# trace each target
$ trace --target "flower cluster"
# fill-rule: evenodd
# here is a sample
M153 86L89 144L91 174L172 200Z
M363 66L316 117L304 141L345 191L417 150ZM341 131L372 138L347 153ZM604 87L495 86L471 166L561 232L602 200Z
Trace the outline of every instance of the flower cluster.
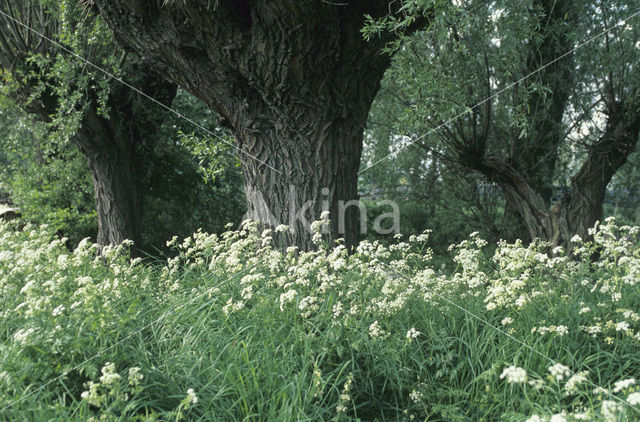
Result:
M521 384L526 383L528 378L526 370L522 368L518 367L512 365L504 369L501 375L500 374L500 379L505 379L509 383Z

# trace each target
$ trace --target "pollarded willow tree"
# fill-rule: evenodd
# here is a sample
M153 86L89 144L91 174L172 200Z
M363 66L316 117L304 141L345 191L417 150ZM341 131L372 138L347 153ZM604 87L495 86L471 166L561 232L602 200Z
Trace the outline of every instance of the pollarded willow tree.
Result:
M363 129L371 103L391 59L380 51L394 36L388 34L365 41L361 32L367 14L374 18L409 10L402 3L383 0L347 0L336 2L317 0L224 0L220 1L92 0L122 45L135 52L160 74L195 95L229 122L236 139L243 167L249 213L263 222L289 224L293 230L288 240L304 249L313 247L307 222L318 219L324 208L331 212L333 221L331 232L334 238L342 235L350 246L357 240L355 207L348 207L344 213L344 233L340 233L341 202L357 199L357 172L361 157ZM403 28L410 30L424 22L423 15Z
M638 69L640 33L637 18L621 25L621 21L635 11L630 1L603 2L598 0L571 2L546 0L538 2L509 2L475 3L431 32L418 34L406 40L391 73L402 88L396 94L409 103L412 110L400 126L415 139L421 137L415 144L450 163L449 169L463 168L481 175L499 187L508 205L519 217L531 238L540 238L554 245L568 245L575 233L586 239L590 227L602 217L602 204L609 182L635 149L640 129L640 82ZM552 197L553 187L563 186L560 198ZM441 125L440 129L427 138L419 136ZM590 42L572 51L589 37L594 37Z
M138 152L142 144L152 142L163 119L157 107L142 103L139 95L72 56L65 49L102 66L111 73L134 79L136 84L146 93L164 102L170 102L176 94L176 87L141 66L137 58L118 49L107 28L98 20L81 16L84 11L69 0L57 2L34 0L0 0L1 11L12 17L0 16L0 67L3 72L4 88L19 105L38 119L47 123L52 130L53 143L71 141L77 146L85 158L91 171L98 218L97 243L102 246L118 244L127 239L140 243L140 223L143 188L140 182L143 165ZM57 41L52 43L45 38Z

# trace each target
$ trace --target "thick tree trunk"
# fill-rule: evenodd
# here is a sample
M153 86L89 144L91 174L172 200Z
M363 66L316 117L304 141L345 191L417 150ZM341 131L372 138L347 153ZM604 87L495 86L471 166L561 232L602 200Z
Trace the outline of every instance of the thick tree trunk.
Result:
M98 116L94 104L90 105L77 132L72 139L87 161L92 177L98 222L98 231L96 242L100 247L119 244L125 239L132 240L136 246L140 245L140 234L139 230L141 211L140 185L138 180L136 168L141 164L137 162L136 151L136 138L124 127L137 124L148 126L148 119L132 119L132 100L116 95L120 102L117 107L129 115L125 120L115 111L109 119ZM28 103L26 109L45 122L50 122L51 115L55 114L58 106L57 99L45 94L40 100ZM166 83L160 82L171 99L175 94L175 88L169 90ZM122 135L129 132L130 139L123 139ZM155 133L156 129L144 128ZM122 91L120 87L115 87L115 91ZM135 256L135 248L130 251Z
M269 225L287 224L294 231L289 234L289 242L305 249L313 248L310 223L319 219L322 211L330 211L332 226L329 234L330 238L343 237L349 246L353 246L358 237L357 225L358 207L352 201L357 200L357 171L360 162L363 129L369 107L377 89L381 71L377 77L363 80L357 76L350 77L345 81L333 81L320 93L309 92L313 84L323 84L318 80L308 80L309 85L297 104L271 104L269 108L276 108L277 113L269 112L268 108L259 114L270 118L257 120L251 115L242 115L239 120L254 121L251 131L244 129L236 129L236 136L240 150L246 152L239 155L243 164L248 206L248 216ZM355 66L335 71L361 74ZM251 109L253 113L263 105L258 98ZM268 162L274 169L269 169L260 162ZM341 92L337 92L335 86L341 86Z
M509 206L517 212L528 229L531 240L537 238L549 240L553 237L553 226L547 205L541 195L532 188L523 175L510 165L499 158L490 156L484 158L477 170L499 185Z
M146 164L141 159L139 149L145 144L152 145L165 115L163 110L141 98L138 94L113 81L108 102L109 108L109 117L99 115L96 109L95 101L89 106L83 118L81 127L72 139L86 159L92 174L98 219L98 229L97 242L99 246L116 245L125 240L133 241L132 255L136 255L137 250L141 245L140 221L142 213L143 184L140 177ZM170 104L177 92L177 88L163 80L158 75L132 63L127 71L136 81L136 85L148 95L165 104Z
M293 232L289 234L289 242L305 249L312 249L310 223L320 219L321 211L329 211L332 224L330 235L334 237L343 237L348 245L352 246L357 239L358 233L356 229L357 207L347 203L357 198L357 173L352 170L358 168L361 154L362 124L355 123L353 127L310 120L308 126L309 133L314 133L313 138L301 138L295 134L282 134L275 130L250 136L238 136L239 146L249 153L260 151L266 156L281 158L268 160L284 173L280 175L273 171L261 174L260 164L251 157L241 155L243 164L248 205L248 217L272 226L283 224L289 225ZM316 127L321 125L329 126L325 130Z
M141 242L140 225L142 198L143 193L138 171L143 165L137 153L137 147L145 142L152 142L163 120L163 111L151 104L143 108L139 102L140 96L114 81L108 102L110 111L108 118L98 115L94 99L84 115L79 129L72 139L87 161L92 177L98 221L98 232L96 242L100 247L119 244L126 239L133 241L135 246L130 252L134 255ZM152 73L133 65L129 73L137 78L137 86L147 94L164 104L170 104L178 89ZM50 122L58 107L58 99L45 91L37 101L28 102L26 109L43 121ZM28 98L26 90L23 98Z
M92 174L98 220L98 228L97 243L101 246L121 244L126 239L133 241L136 246L140 245L140 211L139 184L136 167L140 164L136 162L135 143L128 140L119 140L114 132L104 119L97 116L93 109L88 111L83 121L83 125L72 139L86 159Z
M145 58L158 73L191 92L228 121L232 127L240 150L239 155L244 167L249 214L267 224L291 224L294 231L288 240L304 249L312 247L311 236L306 223L318 218L323 208L330 209L333 223L330 237L344 236L350 246L356 241L356 206L348 207L344 221L345 233L340 233L340 203L357 199L357 174L362 146L362 133L368 110L390 59L379 52L389 37L365 42L360 31L364 23L364 15L381 16L389 12L390 2L381 0L351 1L335 5L315 0L281 1L165 2L162 7L139 0L94 0L101 14L123 45Z

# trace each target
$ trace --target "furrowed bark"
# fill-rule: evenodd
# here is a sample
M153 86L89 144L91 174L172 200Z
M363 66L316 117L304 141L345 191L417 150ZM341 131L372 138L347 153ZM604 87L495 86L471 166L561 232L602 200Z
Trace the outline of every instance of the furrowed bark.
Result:
M139 192L140 188L136 169L138 165L135 149L135 144L126 139L119 139L105 120L97 116L94 110L89 110L85 116L82 126L72 140L79 148L86 160L91 171L98 219L98 233L96 241L101 247L120 244L127 239L133 241L136 246L140 246L140 199Z
M142 198L144 194L144 185L140 179L141 171L147 163L143 162L139 151L143 144L152 144L163 120L163 111L123 85L113 81L108 102L109 116L99 115L96 109L96 101L92 101L82 120L82 125L72 140L78 147L86 159L92 174L98 218L98 230L97 243L102 246L119 244L126 239L133 241L135 246L130 250L134 256L141 243L140 220L142 213ZM176 87L166 82L153 73L134 65L129 70L129 74L137 76L139 90L164 104L170 104L177 92Z

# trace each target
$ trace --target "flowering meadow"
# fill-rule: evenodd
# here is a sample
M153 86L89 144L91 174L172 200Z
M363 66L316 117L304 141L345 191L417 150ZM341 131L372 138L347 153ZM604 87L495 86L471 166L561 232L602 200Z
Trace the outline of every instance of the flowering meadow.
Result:
M341 244L328 245L321 237L322 222L314 223L319 250L304 253L278 246L286 226L261 232L253 222L246 223L238 230L214 236L199 232L189 238L170 242L176 255L166 260L128 259L127 244L97 252L96 246L84 240L73 252L46 227L0 225L0 420L230 420L441 420L570 421L575 420L640 421L640 227L618 227L612 219L594 227L590 243L574 237L571 252L539 243L489 245L475 234L450 249L450 258L434 258L427 234L399 238L391 245L363 242L351 256Z

